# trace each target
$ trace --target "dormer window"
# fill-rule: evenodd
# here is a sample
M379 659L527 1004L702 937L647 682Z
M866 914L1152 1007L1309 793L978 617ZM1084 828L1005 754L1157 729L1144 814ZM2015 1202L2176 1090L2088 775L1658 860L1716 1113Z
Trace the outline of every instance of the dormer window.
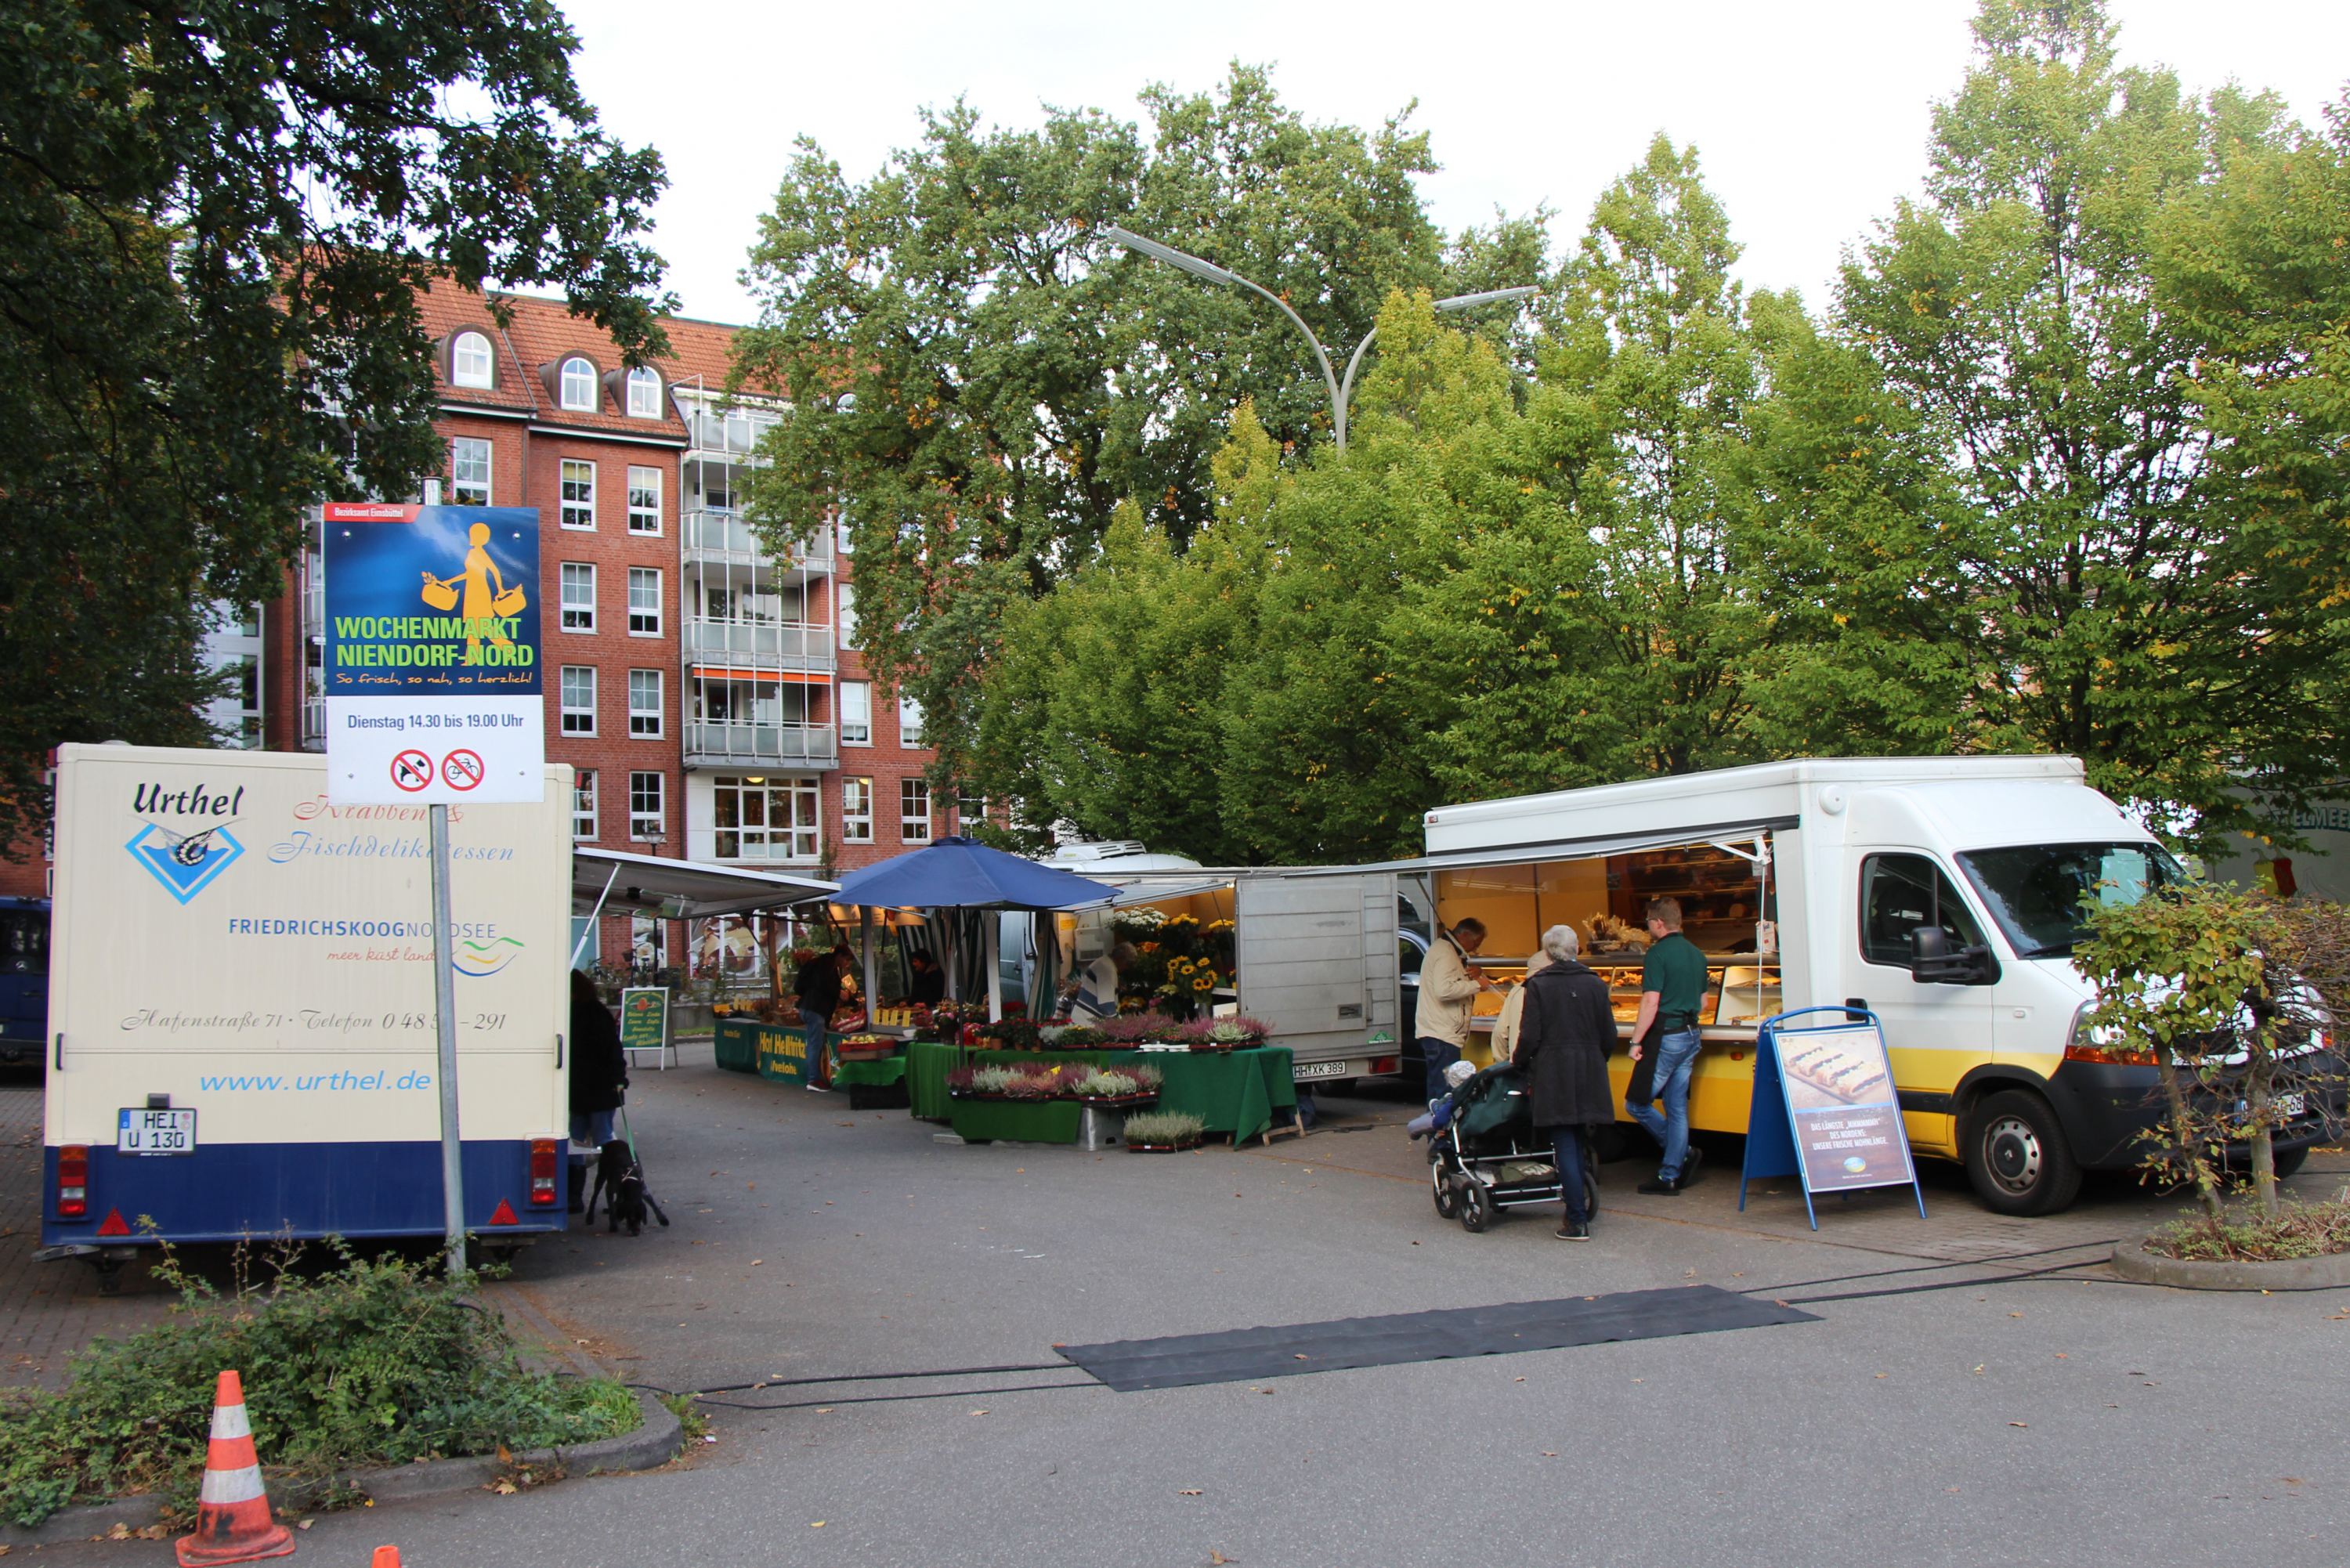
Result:
M452 341L451 352L451 381L457 387L486 389L494 388L494 363L490 341L484 334L471 330L459 333Z
M564 361L560 370L558 396L560 406L567 410L596 411L598 406L597 372L592 363L583 357L574 357Z
M639 368L629 372L626 379L628 413L631 418L658 419L661 417L660 396L660 378L657 371L649 368Z

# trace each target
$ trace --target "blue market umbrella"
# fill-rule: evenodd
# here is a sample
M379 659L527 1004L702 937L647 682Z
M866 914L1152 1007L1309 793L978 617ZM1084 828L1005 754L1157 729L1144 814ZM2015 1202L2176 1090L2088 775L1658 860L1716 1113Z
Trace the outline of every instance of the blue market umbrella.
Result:
M955 835L842 877L835 902L879 908L944 908L1053 910L1087 907L1110 902L1118 891L1110 886L985 846L970 837Z
M1118 890L1107 885L990 848L967 836L953 836L844 877L834 900L839 904L888 909L917 908L1045 911L1085 908L1111 902ZM986 955L990 1018L1000 1018L999 978L995 960L995 927L987 925Z

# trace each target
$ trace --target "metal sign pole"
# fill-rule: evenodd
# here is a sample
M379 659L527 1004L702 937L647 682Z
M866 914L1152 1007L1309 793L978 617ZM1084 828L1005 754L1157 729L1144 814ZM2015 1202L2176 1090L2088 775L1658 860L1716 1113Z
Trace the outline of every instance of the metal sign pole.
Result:
M451 852L447 805L434 804L429 806L439 1092L446 1262L449 1277L461 1278L466 1272L466 1242L457 1074L457 1021L453 981L453 933L451 899Z

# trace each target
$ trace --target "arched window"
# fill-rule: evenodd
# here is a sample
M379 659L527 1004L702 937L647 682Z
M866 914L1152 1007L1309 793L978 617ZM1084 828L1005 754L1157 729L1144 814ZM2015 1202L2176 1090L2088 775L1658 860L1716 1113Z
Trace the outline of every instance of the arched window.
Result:
M659 373L650 368L640 368L629 371L627 378L627 410L630 417L658 419L661 417L660 379Z
M562 408L572 410L593 411L598 408L598 379L595 368L586 358L575 357L563 361L559 380L559 401Z
M452 346L451 376L453 385L465 388L492 389L494 385L494 367L492 348L488 338L481 333L468 330L457 335Z

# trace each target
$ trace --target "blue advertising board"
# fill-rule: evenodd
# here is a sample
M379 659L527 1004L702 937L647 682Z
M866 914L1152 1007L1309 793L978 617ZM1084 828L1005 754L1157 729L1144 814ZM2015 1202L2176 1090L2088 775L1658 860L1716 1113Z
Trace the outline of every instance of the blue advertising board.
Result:
M544 733L537 513L532 508L338 504L324 508L324 680L330 797L339 803L446 804L538 801L544 791Z
M1912 1185L1921 1218L1926 1213L1879 1022L1874 1013L1840 1007L1814 1007L1781 1013L1764 1021L1759 1031L1739 1207L1743 1210L1749 1181L1794 1174L1801 1179L1812 1228L1817 1230L1815 1195L1888 1186Z

